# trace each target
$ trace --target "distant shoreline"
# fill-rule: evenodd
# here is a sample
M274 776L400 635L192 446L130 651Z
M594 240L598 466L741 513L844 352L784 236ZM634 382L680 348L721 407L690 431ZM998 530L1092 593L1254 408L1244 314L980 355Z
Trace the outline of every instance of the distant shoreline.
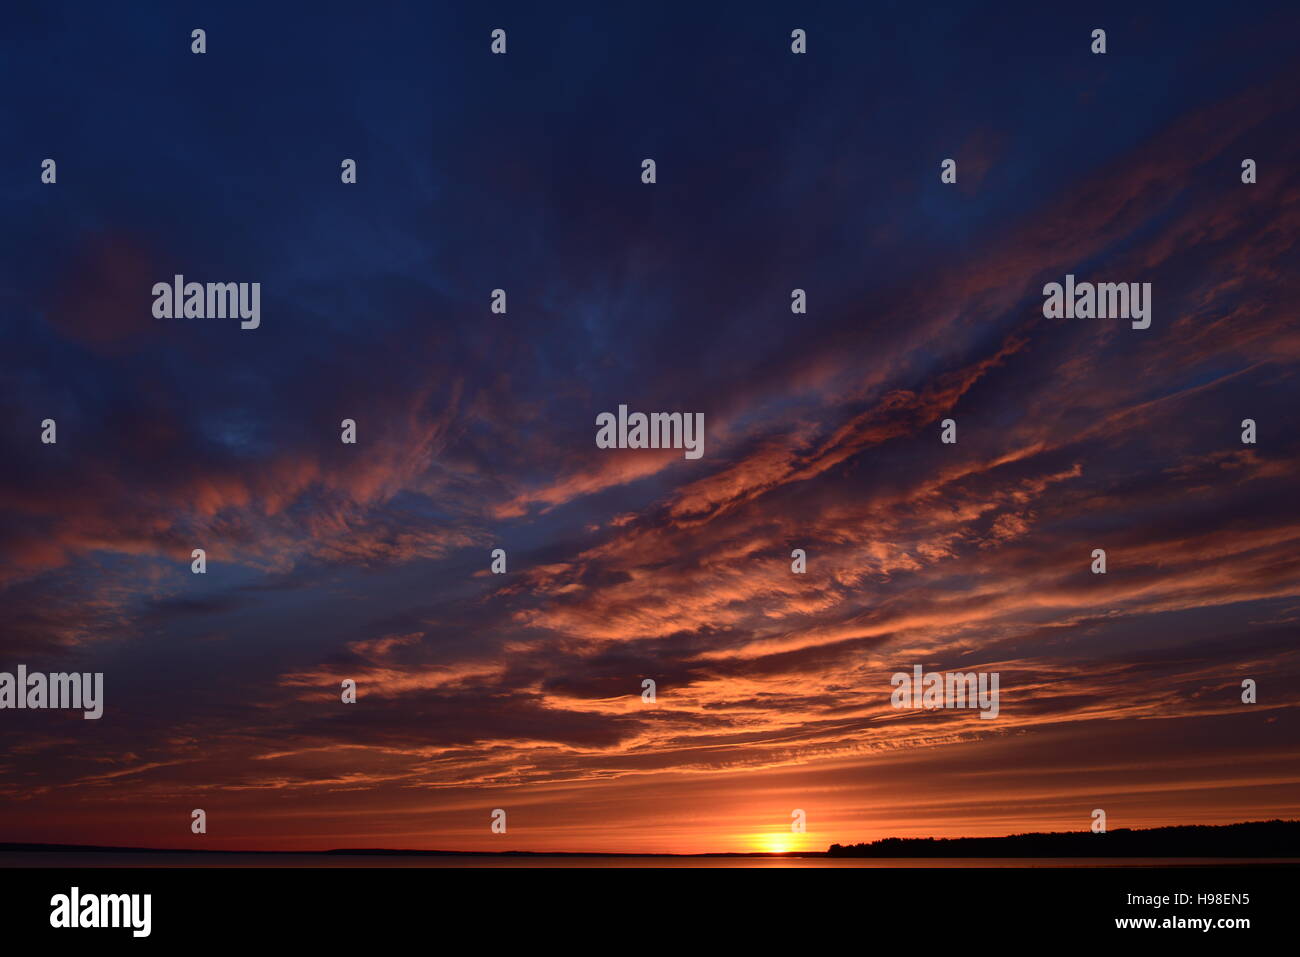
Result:
M470 851L376 848L340 848L324 850L257 850L141 847L15 842L0 842L0 853L150 854L220 856L243 855L337 857L341 856L526 858L549 857L572 858L746 859L905 858L1145 858L1300 858L1300 821L1277 820L1214 826L1188 825L1135 830L1119 828L1102 834L1088 831L1017 834L1000 837L931 838L889 838L852 845L833 844L827 851L666 853L656 852L536 851Z
M1180 858L1300 858L1300 821L1273 820L1213 826L1191 825L1138 829L1119 828L1099 833L1088 831L1017 834L1001 837L932 838L910 839L888 838L872 842L845 846L833 843L827 852L829 857L932 858L984 857L1057 858Z

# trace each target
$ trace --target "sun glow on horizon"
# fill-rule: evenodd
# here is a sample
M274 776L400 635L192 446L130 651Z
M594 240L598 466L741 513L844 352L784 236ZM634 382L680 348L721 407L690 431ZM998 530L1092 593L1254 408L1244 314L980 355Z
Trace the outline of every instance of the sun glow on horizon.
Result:
M798 839L796 835L778 832L758 835L751 841L754 850L770 853L786 853L797 850Z

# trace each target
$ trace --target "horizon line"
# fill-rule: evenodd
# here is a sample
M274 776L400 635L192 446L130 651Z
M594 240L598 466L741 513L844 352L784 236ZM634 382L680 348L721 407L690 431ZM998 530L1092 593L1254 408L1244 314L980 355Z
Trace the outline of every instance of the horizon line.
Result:
M1148 834L1160 831L1191 830L1214 830L1273 824L1300 825L1300 820L1275 818L1266 820L1246 821L1214 825L1197 824L1165 825L1143 828L1116 828L1101 832L1093 832L1087 829L1070 831L1022 832L997 836L927 837L886 837L849 844L831 843L823 850L670 852L515 850L453 850L406 848L346 847L317 850L294 850L152 847L36 842L0 842L0 853L32 852L49 853L84 852L107 853L228 854L273 855L301 854L310 855L476 856L657 857L755 857L788 858L831 856L831 848L870 847L890 841L903 843L985 841L1003 841L1033 837L1046 838L1090 834Z

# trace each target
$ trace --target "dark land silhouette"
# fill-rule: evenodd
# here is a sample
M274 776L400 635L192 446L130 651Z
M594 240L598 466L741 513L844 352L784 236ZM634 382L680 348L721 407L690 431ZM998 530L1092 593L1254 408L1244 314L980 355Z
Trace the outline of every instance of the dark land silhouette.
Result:
M1176 826L1137 830L1122 828L1099 834L1088 831L1015 834L1001 837L935 838L889 838L850 845L832 844L827 851L757 852L711 852L692 854L538 851L464 851L375 848L344 848L316 851L211 850L191 848L156 848L11 842L0 842L0 853L13 852L33 853L225 855L513 857L650 858L818 858L822 857L933 858L1097 858L1101 857L1234 858L1300 858L1300 821L1275 820L1216 826Z
M1090 831L1016 834L1002 837L934 838L887 838L868 843L848 845L832 844L827 853L832 857L870 857L893 858L928 857L1207 857L1274 858L1300 857L1300 821L1275 820L1216 826L1175 826L1136 830L1124 828L1098 833Z

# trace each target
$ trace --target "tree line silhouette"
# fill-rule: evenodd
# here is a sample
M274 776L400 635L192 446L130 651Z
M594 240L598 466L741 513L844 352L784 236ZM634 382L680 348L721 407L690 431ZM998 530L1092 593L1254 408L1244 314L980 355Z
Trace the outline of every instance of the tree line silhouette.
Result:
M1016 834L1000 837L933 838L889 838L850 845L832 844L826 853L833 857L1191 857L1300 858L1300 821L1273 820L1216 826L1174 826L1135 830L1122 828L1100 833L1089 831Z

